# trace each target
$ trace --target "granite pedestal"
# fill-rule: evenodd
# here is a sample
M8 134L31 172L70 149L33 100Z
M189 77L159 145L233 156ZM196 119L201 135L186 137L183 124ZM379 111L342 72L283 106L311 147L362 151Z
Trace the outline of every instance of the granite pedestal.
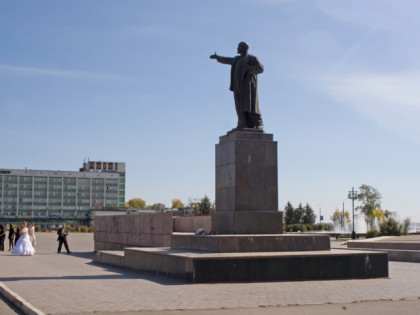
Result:
M261 130L250 130L245 132L241 131L235 131L220 137L219 142L216 146L216 212L212 218L212 230L219 234L282 234L282 215L278 210L277 156L277 142L273 141L273 135L265 133Z
M388 276L388 253L359 251L330 251L330 236L319 234L284 235L282 227L282 212L278 212L277 177L277 143L273 141L273 136L258 130L235 131L221 137L216 149L216 212L212 217L212 229L217 235L172 234L171 248L125 248L124 255L105 251L96 253L95 261L110 264L123 264L124 267L182 278L190 282L272 281L370 278Z

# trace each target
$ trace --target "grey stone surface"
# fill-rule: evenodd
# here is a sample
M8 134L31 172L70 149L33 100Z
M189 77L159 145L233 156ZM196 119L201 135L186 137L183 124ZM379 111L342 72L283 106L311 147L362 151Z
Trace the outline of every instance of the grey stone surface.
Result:
M173 229L172 213L168 212L160 213L141 213L133 215L99 216L95 218L95 230L94 234L95 250L122 250L128 246L170 246L171 236Z
M351 241L346 242L348 249L364 249L374 251L383 251L388 253L390 260L395 261L416 262L420 262L420 235L409 235L405 236L387 236L363 240Z
M256 132L232 132L227 135L220 137L220 142L216 146L216 210L219 214L221 212L240 211L278 211L277 155L277 142L273 141L273 135Z
M173 219L174 232L196 232L198 228L202 228L205 232L210 232L211 230L211 216L188 216L178 217L174 216Z
M330 250L330 238L326 235L307 234L299 235L288 235L284 234L274 235L211 235L193 235L189 234L175 233L172 237L172 244L171 248L176 249L189 249L197 251L204 251L218 253L257 252L275 252L298 251L321 251Z
M215 282L260 281L280 281L346 279L388 277L388 258L386 253L378 252L336 250L332 251L292 252L264 252L230 253L209 253L197 251L165 248L125 248L125 267L183 279L188 282L199 283ZM99 256L95 256L95 261L100 263Z
M283 234L283 212L276 211L278 212L246 211L232 211L228 212L217 212L212 215L212 230L219 234Z
M367 248L384 249L407 250L415 250L420 251L420 235L413 235L409 236L389 236L360 240L348 241L346 245L350 248Z
M420 264L413 263L389 262L389 278L384 278L337 281L314 281L198 284L187 285L182 281L127 269L104 266L92 263L93 254L93 234L71 233L68 238L73 255L61 254L57 256L57 242L55 233L37 233L36 256L26 257L11 256L9 252L0 252L1 265L0 272L1 282L29 303L46 313L51 314L75 313L79 314L137 312L164 314L179 314L183 313L192 314L228 314L264 314L300 314L293 305L300 305L314 311L303 314L323 314L324 307L334 310L328 314L395 314L396 307L390 311L386 300L394 300L400 307L400 312L404 314L418 314L420 303L420 283L418 279ZM376 309L376 313L362 301L375 301L382 306ZM413 309L400 304L411 300L418 302ZM351 311L353 306L363 306ZM342 305L346 305L347 309L342 309Z

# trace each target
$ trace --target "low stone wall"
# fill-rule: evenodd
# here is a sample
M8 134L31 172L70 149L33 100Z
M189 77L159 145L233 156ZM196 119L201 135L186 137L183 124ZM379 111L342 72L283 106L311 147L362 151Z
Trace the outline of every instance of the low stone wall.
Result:
M168 212L161 213L142 213L131 215L99 216L95 217L94 246L94 251L103 250L122 250L126 247L171 247L171 237L173 230L173 226L172 213Z
M186 216L182 217L173 217L173 220L174 232L196 232L198 228L203 228L206 233L207 231L207 233L211 231L211 216Z

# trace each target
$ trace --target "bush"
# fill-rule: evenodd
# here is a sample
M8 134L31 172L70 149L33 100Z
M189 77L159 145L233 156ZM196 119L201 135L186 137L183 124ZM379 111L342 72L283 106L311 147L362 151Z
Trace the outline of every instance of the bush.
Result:
M94 227L92 226L91 225L88 229L89 234L90 233L94 232Z
M304 230L304 225L302 224L289 224L291 225L286 225L284 230L287 232L298 232Z
M69 225L67 225L67 228L68 232L74 232L75 231L73 227Z
M40 232L41 230L42 229L38 226L35 226L35 232Z
M303 231L301 232L312 231L332 231L333 229L333 225L324 223L322 224L293 224L285 225L284 230L286 232L296 232Z
M83 226L81 227L80 228L80 232L85 233L89 230L88 229L87 226Z
M368 238L372 238L381 236L381 233L375 230L372 230L367 232L365 237Z
M48 229L46 227L42 227L41 230L41 232L48 232Z

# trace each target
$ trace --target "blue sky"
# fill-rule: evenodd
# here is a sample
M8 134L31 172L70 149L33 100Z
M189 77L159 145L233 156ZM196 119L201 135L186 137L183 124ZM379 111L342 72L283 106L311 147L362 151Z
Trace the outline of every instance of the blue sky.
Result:
M420 5L416 0L393 1L383 0L372 1L298 0L220 1L201 0L39 1L0 1L0 139L1 143L0 168L78 170L84 159L127 162L127 199L142 197L149 205L161 201L169 206L173 197L185 201L207 195L214 201L214 147L219 137L235 126L236 115L229 86L229 67L208 59L215 51L221 56L235 56L238 41L248 41L251 54L257 55L266 69L259 77L259 97L266 132L273 133L278 145L279 208L283 208L289 200L294 205L307 202L318 212L320 206L327 221L336 208L351 209L351 201L346 199L348 191L363 184L371 185L382 193L382 208L398 212L401 217L409 216L413 221L420 222L420 124L420 47L418 41Z

